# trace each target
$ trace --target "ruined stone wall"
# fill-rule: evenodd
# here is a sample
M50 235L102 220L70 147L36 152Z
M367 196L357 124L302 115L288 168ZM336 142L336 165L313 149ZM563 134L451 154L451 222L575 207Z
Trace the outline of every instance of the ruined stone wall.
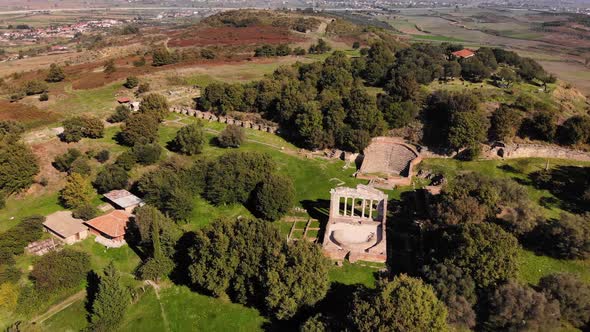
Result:
M484 158L495 159L532 158L548 158L563 159L583 161L590 161L590 152L570 149L554 145L526 144L504 144L496 146L487 146L483 153Z
M169 110L172 112L192 116L197 118L215 122L231 124L246 128L263 131L271 133L276 133L279 127L275 125L270 125L267 123L261 123L250 121L244 121L234 118L230 116L218 116L210 112L204 112L197 110L185 107L173 107Z

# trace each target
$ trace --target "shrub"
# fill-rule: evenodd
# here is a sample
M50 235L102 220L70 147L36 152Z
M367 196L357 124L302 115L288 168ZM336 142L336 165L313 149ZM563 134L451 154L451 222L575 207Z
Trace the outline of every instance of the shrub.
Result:
M114 113L106 120L111 123L123 122L127 120L132 113L132 111L128 106L124 105L118 105L115 110L115 113Z
M42 101L47 101L49 100L49 96L47 92L44 92L40 95L39 100Z
M31 95L40 94L48 91L48 86L45 82L37 80L31 80L24 83L24 91L27 95Z
M138 86L139 84L139 79L135 76L129 76L128 78L127 76L126 82L122 85L125 87L129 89L132 89Z
M110 156L110 151L105 149L98 152L95 157L96 160L101 163L104 163L109 160Z
M69 148L65 153L55 158L52 164L55 168L61 172L69 172L72 164L75 160L83 156L82 152L80 150L73 148Z
M225 148L229 147L236 148L240 146L245 140L245 131L243 128L236 125L229 125L218 135L217 141L220 146Z
M69 169L69 173L75 173L86 176L90 175L92 170L88 160L86 157L80 157L75 160L71 165Z
M213 59L216 57L215 52L209 49L202 49L200 53L201 57L205 59Z
M150 84L148 83L141 83L138 87L137 92L138 94L142 94L150 91Z
M181 128L177 133L174 139L171 143L174 149L179 152L188 155L193 155L201 153L204 143L205 139L202 122L198 122L193 124L187 125Z
M54 63L53 62L50 66L48 74L45 80L48 82L59 82L64 80L65 78L65 74L60 66Z

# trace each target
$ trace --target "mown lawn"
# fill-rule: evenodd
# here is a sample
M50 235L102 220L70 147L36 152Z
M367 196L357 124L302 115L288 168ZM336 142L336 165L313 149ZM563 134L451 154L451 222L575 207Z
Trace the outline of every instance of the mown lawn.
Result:
M19 223L23 217L34 215L47 215L63 208L59 205L57 192L40 196L31 196L23 199L11 198L6 201L6 206L0 210L0 233L2 233Z
M344 260L342 267L332 266L329 271L329 279L332 283L336 282L341 284L348 285L361 284L371 288L375 288L375 277L379 269L366 266L364 266L359 263L352 264Z

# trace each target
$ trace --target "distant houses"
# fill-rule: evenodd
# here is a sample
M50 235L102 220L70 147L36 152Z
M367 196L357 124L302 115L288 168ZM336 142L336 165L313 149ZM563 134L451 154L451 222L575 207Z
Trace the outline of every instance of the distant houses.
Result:
M469 49L464 49L450 53L454 56L458 58L465 59L475 56L475 52Z

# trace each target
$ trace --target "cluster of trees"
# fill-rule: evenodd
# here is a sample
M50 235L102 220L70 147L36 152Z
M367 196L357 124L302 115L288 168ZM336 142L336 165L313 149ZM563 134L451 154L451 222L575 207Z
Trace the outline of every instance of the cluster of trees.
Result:
M41 257L34 265L29 277L32 281L32 285L26 286L22 289L19 296L16 310L21 313L26 314L34 312L50 298L60 294L65 294L82 285L86 279L88 272L90 272L90 256L86 253L66 248L60 251L53 251Z
M223 298L229 297L232 301L257 307L265 313L278 319L287 319L292 317L303 308L311 307L325 296L328 289L328 266L319 246L303 241L288 243L284 241L275 227L263 221L243 219L238 221L220 220L205 228L198 230L194 235L193 243L188 250L190 259L188 268L191 282L196 287L209 294Z
M275 46L266 44L262 46L255 49L255 57L266 57L283 56L287 56L292 54L297 55L304 55L306 54L305 50L299 47L292 49L286 44L280 44Z
M104 133L104 125L101 119L91 116L77 116L66 120L62 123L64 130L60 136L63 142L77 142L84 138L90 138L94 139L103 137Z
M278 122L292 140L305 147L312 149L337 146L348 150L361 151L368 143L371 137L382 133L387 126L382 114L377 107L377 100L367 92L362 84L353 73L351 61L343 52L336 52L323 63L300 64L290 67L281 67L272 76L261 81L245 85L235 84L212 84L206 87L199 101L199 108L220 114L224 114L235 111L262 113L264 117Z
M152 66L162 66L176 63L182 60L182 54L177 51L171 53L165 46L160 47L152 49Z
M0 208L4 206L4 199L8 196L28 188L34 183L34 178L40 171L36 157L33 153L29 146L21 142L21 137L24 131L24 127L17 122L8 120L9 121L0 121Z
M191 216L193 208L193 196L200 194L214 205L241 203L251 208L252 213L264 219L276 220L283 216L292 207L295 197L293 184L289 179L274 173L275 165L270 156L264 154L252 152L230 152L210 161L198 160L191 165L184 166L182 162L174 160L161 164L159 168L145 174L135 183L135 188L148 204L151 204L176 221L183 221Z

